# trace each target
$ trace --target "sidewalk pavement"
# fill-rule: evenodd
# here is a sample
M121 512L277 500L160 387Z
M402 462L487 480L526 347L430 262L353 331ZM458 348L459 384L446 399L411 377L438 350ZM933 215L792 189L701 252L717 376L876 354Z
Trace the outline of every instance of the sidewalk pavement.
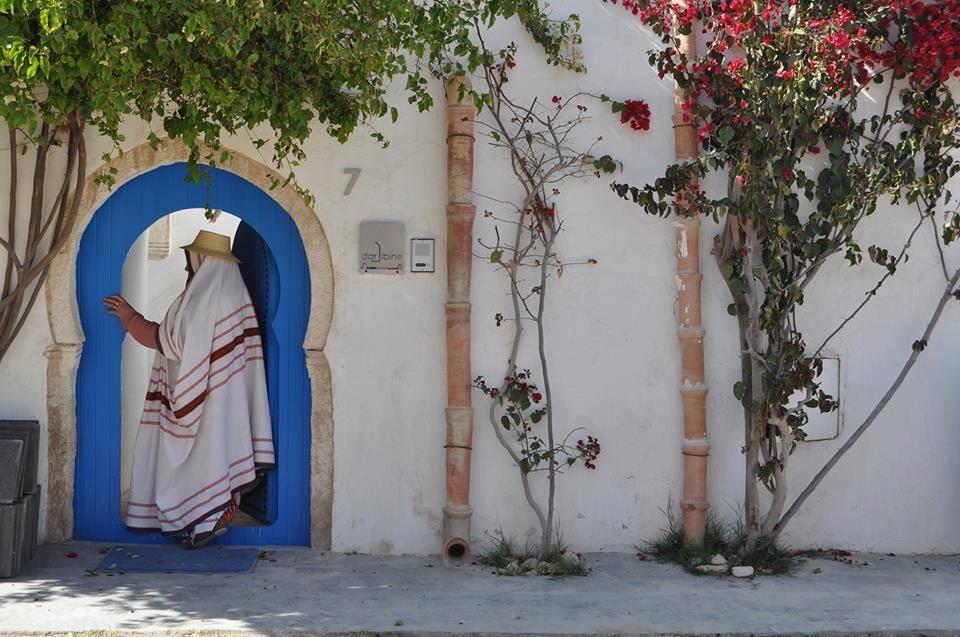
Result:
M744 579L691 576L675 566L640 560L632 554L589 554L584 557L593 572L585 578L502 577L479 565L445 566L439 558L347 555L288 549L272 550L249 575L172 575L162 574L88 575L101 558L102 544L71 543L44 547L19 577L0 581L0 634L93 632L106 635L141 634L301 634L332 635L394 633L398 635L611 635L952 634L960 635L960 556L915 556L853 555L853 565L820 557L807 559L795 575Z

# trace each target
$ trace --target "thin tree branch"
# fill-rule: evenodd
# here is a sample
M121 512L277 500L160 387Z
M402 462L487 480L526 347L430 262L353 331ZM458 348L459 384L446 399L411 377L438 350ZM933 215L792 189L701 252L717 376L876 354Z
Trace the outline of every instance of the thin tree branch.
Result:
M878 281L873 288L866 293L865 297L851 313L829 334L815 351L811 358L817 359L829 342L848 325L875 296L881 287L894 273L896 268L905 257L912 243L913 238L925 221L925 217L922 216L909 235L899 254L893 263L893 269L888 267L887 272Z
M864 421L851 435L818 472L798 496L773 529L772 535L779 535L809 497L833 468L876 420L900 388L929 341L933 331L941 317L946 305L953 295L960 277L960 269L957 269L947 283L943 293L918 343L914 344L910 354L893 383L884 394Z

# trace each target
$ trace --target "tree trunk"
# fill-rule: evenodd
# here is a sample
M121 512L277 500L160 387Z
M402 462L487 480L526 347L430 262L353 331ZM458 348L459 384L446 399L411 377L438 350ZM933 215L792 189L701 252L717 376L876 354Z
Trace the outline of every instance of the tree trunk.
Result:
M543 242L544 246L544 257L540 266L540 289L536 324L538 337L538 348L544 387L544 395L547 409L546 414L546 422L549 453L547 517L546 525L543 530L540 554L542 559L546 558L549 554L553 545L552 536L555 508L556 476L555 449L555 440L553 422L554 409L546 354L544 328L544 318L546 299L547 272L554 238L547 239L545 233L549 230L544 230Z
M743 450L745 466L744 483L744 524L749 536L755 535L759 525L759 498L757 482L757 476L759 449L759 441L755 435L757 429L753 407L746 404L743 407L744 431L744 443ZM752 379L754 375L754 362L750 354L750 343L748 335L748 318L743 311L738 309L737 317L740 336L741 352L741 381L752 402L754 400Z
M756 301L745 293L734 289L730 280L725 280L731 292L737 320L741 362L741 380L744 392L743 417L744 436L742 452L744 456L744 527L751 542L759 536L761 521L757 479L759 464L761 423L755 409L762 401L762 380L760 366L752 353L758 351L754 306ZM714 255L718 266L723 272L725 267L739 265L745 279L750 275L752 269L746 229L742 226L736 216L728 216L721 234L716 237L714 243Z
M53 259L65 245L74 225L86 177L86 153L83 135L83 122L78 114L70 113L62 127L57 128L48 123L43 124L36 144L29 213L25 237L18 241L17 232L19 167L18 148L15 131L7 131L11 146L9 157L11 179L10 183L7 238L0 240L0 247L4 248L7 258L0 293L0 365L29 316L39 296ZM67 159L55 200L47 207L45 194L47 189L47 168L51 149L63 143L55 138L63 127L67 133L66 147Z
M758 487L759 459L763 442L763 432L766 426L766 413L764 407L764 393L763 370L758 358L763 350L763 340L760 325L760 313L763 297L757 281L753 274L753 263L755 251L758 246L755 233L751 228L744 228L744 247L741 253L741 273L746 289L745 298L746 302L745 307L738 311L738 316L745 313L746 348L744 352L748 359L749 375L747 390L750 396L749 415L750 427L746 439L747 446L746 459L745 519L748 542L755 541L761 532Z
M787 471L794 439L787 420L785 416L771 418L771 426L779 435L779 442L770 433L773 444L777 446L777 457L774 462L773 475L773 499L764 517L760 532L760 536L771 536L775 527L779 521L785 505L788 489Z
M521 240L523 232L523 223L517 223L512 252L514 256L506 267L511 285L511 297L514 319L514 329L510 354L504 378L511 377L517 372L517 359L524 330L519 292L516 284L519 266L518 259L521 249ZM522 487L525 499L537 517L541 530L542 537L549 526L546 515L534 496L531 487L529 474L521 469L521 458L507 439L496 414L497 400L491 400L489 412L489 420L499 442L506 451L520 472ZM504 396L508 384L505 380L500 386L500 396Z

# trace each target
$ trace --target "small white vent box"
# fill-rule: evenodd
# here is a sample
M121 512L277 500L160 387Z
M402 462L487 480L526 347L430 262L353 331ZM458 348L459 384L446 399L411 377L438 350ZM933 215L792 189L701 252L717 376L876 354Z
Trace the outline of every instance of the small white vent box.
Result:
M431 238L413 238L411 241L411 251L410 268L411 272L435 272L435 241Z

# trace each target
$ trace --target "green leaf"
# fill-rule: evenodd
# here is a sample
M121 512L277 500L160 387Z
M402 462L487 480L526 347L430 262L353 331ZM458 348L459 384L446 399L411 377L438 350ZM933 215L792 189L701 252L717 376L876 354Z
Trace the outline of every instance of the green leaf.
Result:
M617 168L617 162L609 155L605 155L593 160L593 166L600 172L609 174L614 172Z
M742 400L746 393L746 386L744 382L739 381L734 384L733 391L734 395L737 400Z

